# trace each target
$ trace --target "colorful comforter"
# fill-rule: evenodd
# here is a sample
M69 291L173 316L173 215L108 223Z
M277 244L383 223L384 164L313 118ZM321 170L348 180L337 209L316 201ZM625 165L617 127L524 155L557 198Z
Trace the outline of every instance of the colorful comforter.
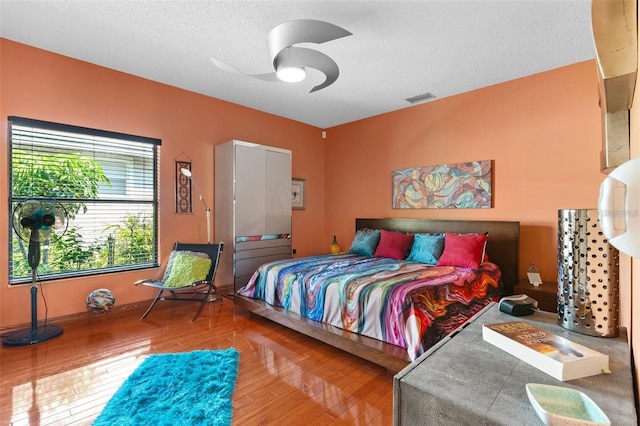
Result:
M254 273L248 284L238 291L240 295L265 301L271 305L281 307L312 320L328 323L343 329L371 337L407 349L410 359L414 359L487 305L499 292L500 270L494 263L484 262L478 270L446 266L432 266L414 262L346 254L336 255L323 255L304 258L283 260L264 264Z

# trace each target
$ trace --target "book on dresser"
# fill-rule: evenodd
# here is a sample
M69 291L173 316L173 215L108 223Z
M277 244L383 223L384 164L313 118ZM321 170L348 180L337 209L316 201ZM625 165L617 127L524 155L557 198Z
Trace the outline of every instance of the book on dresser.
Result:
M609 356L534 326L528 323L515 321L483 325L482 331L483 339L499 348L561 381L566 381L599 374L609 370Z

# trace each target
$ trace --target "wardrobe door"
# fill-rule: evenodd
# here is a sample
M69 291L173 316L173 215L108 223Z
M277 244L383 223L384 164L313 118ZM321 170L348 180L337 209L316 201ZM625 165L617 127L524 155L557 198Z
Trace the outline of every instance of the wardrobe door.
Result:
M236 145L235 182L235 237L265 235L265 222L266 198L265 185L265 150L258 147L252 147L241 145Z
M265 191L266 195L265 206L265 234L289 234L291 231L291 157L290 153L268 150L265 151Z

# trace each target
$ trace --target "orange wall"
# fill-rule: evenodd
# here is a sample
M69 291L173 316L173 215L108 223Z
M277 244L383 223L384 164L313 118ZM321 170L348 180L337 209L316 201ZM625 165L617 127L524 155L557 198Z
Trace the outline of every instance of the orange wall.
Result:
M174 215L173 176L174 159L191 159L195 179L209 204L213 204L214 176L213 164L214 145L230 139L239 139L293 150L293 176L306 178L307 209L293 211L293 245L301 256L322 251L324 203L324 145L320 129L279 117L44 51L0 38L0 176L7 176L7 116L12 115L158 138L162 140L160 155L160 257L164 265L174 241L206 241L206 225L204 211L196 197L193 215ZM50 318L86 311L85 298L93 289L105 287L113 291L119 305L152 298L150 290L133 286L134 280L160 275L159 269L48 282L43 285L48 304ZM29 286L8 287L7 254L8 226L0 226L0 329L30 322ZM0 183L0 199L7 200L7 186ZM0 223L8 223L7 208L1 208ZM44 317L44 306L39 304L39 317Z
M335 234L343 248L348 249L354 234L355 217L378 217L492 220L520 221L520 276L524 278L530 261L535 261L544 280L557 281L557 210L567 208L596 208L599 188L604 176L600 171L601 129L596 62L592 60L558 69L329 129L327 133L325 200L325 241ZM494 160L494 205L493 209L455 210L395 210L391 208L391 171L396 169L486 159ZM640 261L621 254L620 271L620 325L627 328L635 355L640 352L640 291L631 290L640 284ZM631 110L631 141L632 157L640 157L640 106ZM640 364L636 362L636 375L640 373ZM640 75L635 86L640 87Z
M512 81L329 129L327 133L326 169L326 242L335 233L342 245L348 248L354 234L354 218L359 217L385 217L488 220L511 220L520 222L520 276L524 278L530 261L535 262L544 280L555 282L557 278L557 211L566 208L596 208L600 183L604 176L600 173L599 154L601 147L601 131L597 77L595 61L589 61ZM494 161L493 209L419 209L395 210L391 208L391 172L396 169L488 159Z
M0 176L7 176L6 116L13 115L160 138L162 142L160 173L161 200L160 215L161 260L164 264L174 240L204 241L206 230L204 211L194 204L194 216L173 214L173 159L187 157L192 160L194 176L209 203L213 203L213 145L234 138L293 150L293 176L306 179L306 210L293 210L293 245L301 256L327 251L334 233L344 249L348 249L354 234L355 217L446 218L480 220L513 220L521 222L520 273L523 277L530 260L537 264L545 280L556 281L557 210L561 208L596 208L599 184L604 176L599 172L600 126L595 61L589 61L329 129L326 140L321 140L320 129L5 40L0 38L0 143ZM395 169L485 159L494 160L494 209L457 210L391 210L391 171ZM130 284L138 278L160 275L160 271L141 271L45 283L50 318L84 311L84 297L95 288L106 287L115 292L118 303L129 303L150 298L150 292ZM28 286L8 288L6 272L0 272L0 329L29 322ZM630 319L630 288L621 289L623 325ZM7 260L7 227L0 227L0 258ZM7 223L7 209L0 209L0 222ZM0 197L7 199L7 185L0 185Z

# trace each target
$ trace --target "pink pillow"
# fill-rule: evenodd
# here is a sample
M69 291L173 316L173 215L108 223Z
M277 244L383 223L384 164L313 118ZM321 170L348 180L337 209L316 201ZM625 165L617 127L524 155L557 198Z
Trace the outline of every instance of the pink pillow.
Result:
M414 238L413 234L409 234L384 230L380 230L381 233L379 242L373 257L386 257L398 260L401 260L405 258L412 243Z
M445 233L445 243L444 250L441 256L437 261L437 265L442 266L454 266L467 268L478 269L483 258L488 235L484 234L463 234Z

